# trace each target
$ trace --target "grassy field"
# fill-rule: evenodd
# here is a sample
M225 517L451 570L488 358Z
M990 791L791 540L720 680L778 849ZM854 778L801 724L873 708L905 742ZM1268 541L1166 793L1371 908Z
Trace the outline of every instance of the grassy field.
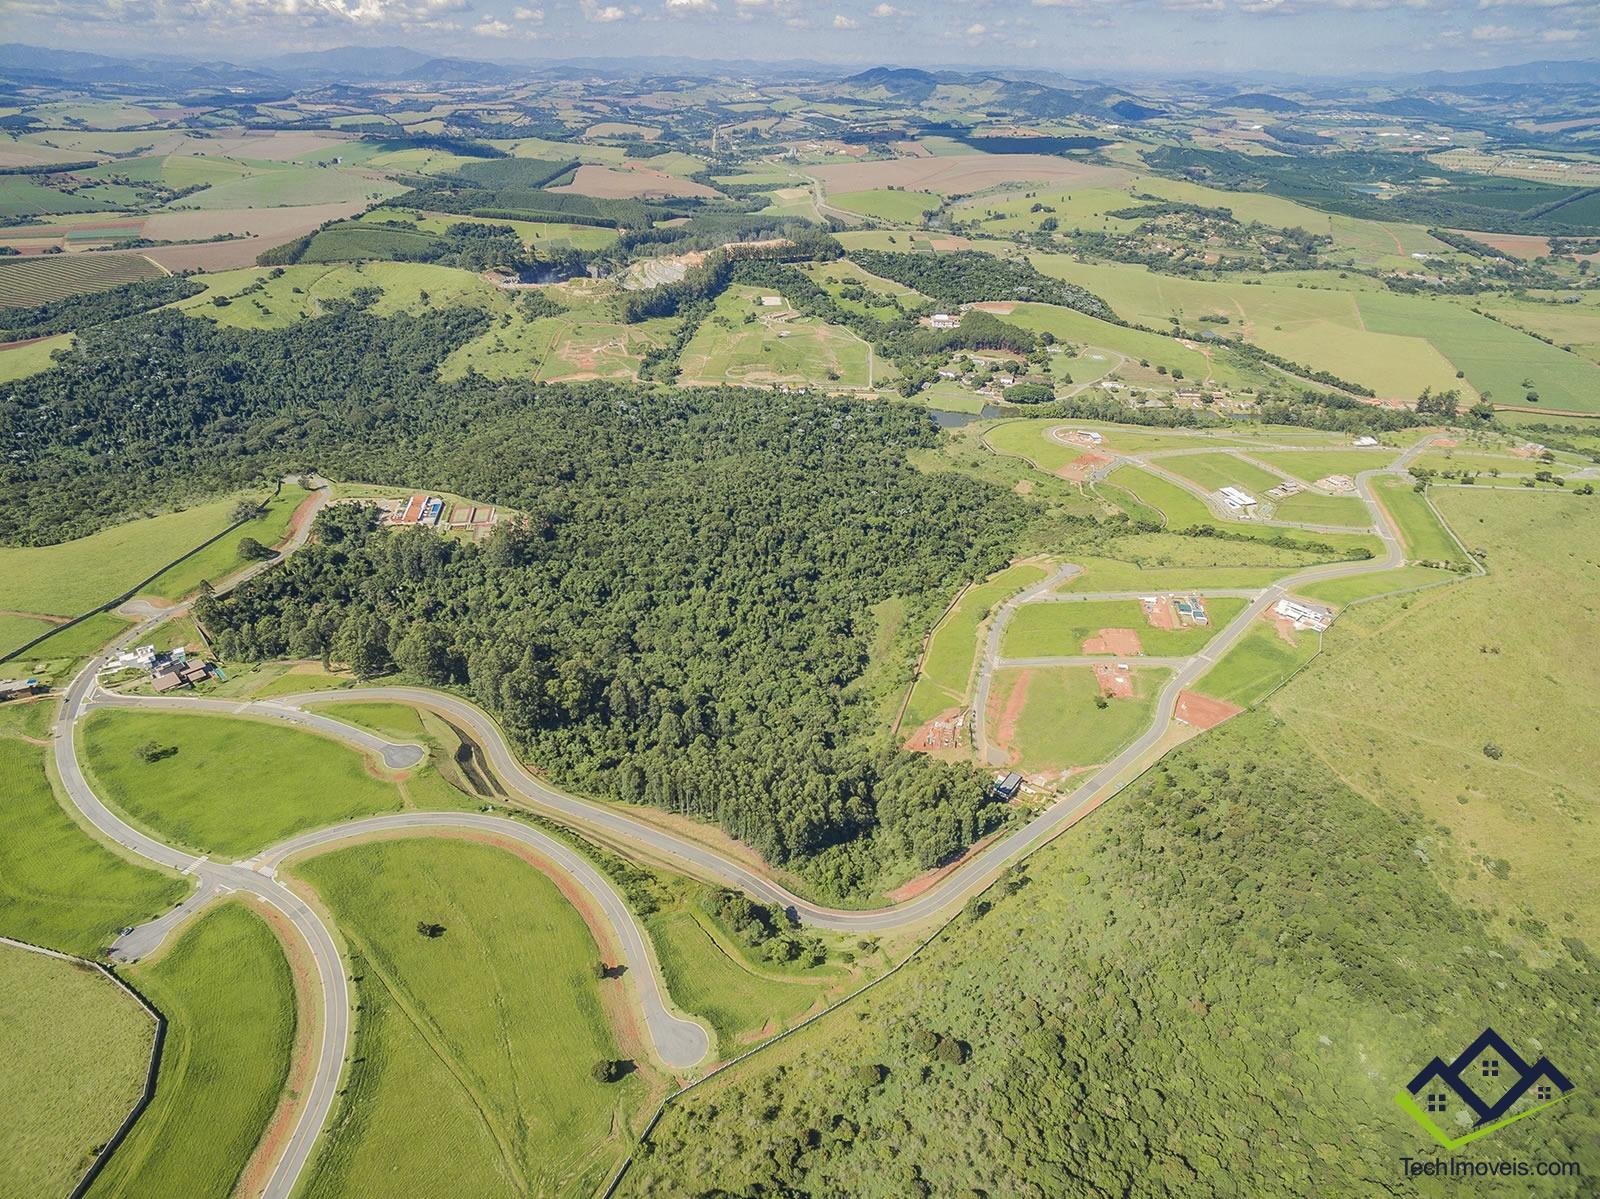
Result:
M829 194L828 205L864 215L898 223L919 223L925 211L938 210L943 198L933 193L918 191L873 190Z
M82 539L44 547L0 547L0 609L73 617L115 597L227 527L238 496L200 504L179 512L127 521Z
M280 493L266 500L263 513L223 538L165 572L141 590L141 594L176 600L193 593L203 581L217 582L249 563L239 556L238 545L243 538L251 537L270 548L288 537L290 521L296 508L312 493L293 483L285 485Z
M1167 670L1134 669L1134 697L1109 700L1105 708L1098 708L1093 701L1101 689L1090 667L1004 668L995 672L988 717L989 734L1007 753L1009 767L1034 776L1108 762L1121 748L1148 727L1156 697L1169 675ZM1008 721L1007 709L1020 702L1020 710Z
M441 366L441 379L452 380L464 376L469 369L494 379L534 377L540 381L635 378L644 353L665 343L678 326L678 317L663 317L626 325L613 315L609 285L571 284L547 289L552 298L569 308L560 316L529 318L521 308L512 304L494 326L452 353ZM502 295L494 303L511 304Z
M483 844L438 838L361 845L304 861L293 869L314 886L334 915L354 958L361 1014L343 1114L333 1124L304 1192L310 1197L384 1193L401 1177L410 1196L592 1195L631 1141L626 1129L648 1089L638 1073L608 1085L589 1076L594 1062L623 1056L608 1022L600 987L621 988L624 982L596 982L593 968L600 954L582 918L544 875L509 852ZM444 935L429 939L415 931L419 919L444 925Z
M52 622L30 617L7 615L0 615L0 654L9 652L48 632L57 626Z
M373 777L359 752L331 739L298 729L260 721L162 711L110 709L96 712L80 727L85 763L105 798L136 824L159 833L163 839L201 853L240 858L305 829L318 828L363 815L401 810L406 804L397 785ZM170 754L152 762L145 761L139 750L150 742Z
M0 1084L0 1192L15 1196L70 1193L92 1160L97 1147L109 1138L142 1094L155 1028L154 1021L129 995L96 970L11 947L0 947L0 1006L11 1051Z
M1460 547L1432 510L1424 493L1417 492L1410 480L1379 478L1374 487L1374 493L1399 527L1407 557L1414 561L1464 564L1467 560Z
M440 213L418 213L407 209L379 208L370 210L355 219L359 223L402 221L413 224L420 231L441 234L454 225L460 223L510 226L527 246L540 246L548 250L564 245L579 250L603 249L616 241L619 235L615 229L566 223L492 219Z
M261 916L238 900L208 910L162 953L127 970L131 981L168 1017L169 1025L155 1098L89 1192L90 1196L147 1197L230 1194L257 1146L284 1090L295 1033L295 1004L290 967L278 939Z
M1317 450L1282 452L1263 449L1250 451L1252 457L1258 458L1274 468L1303 482L1310 484L1330 475L1343 474L1353 477L1362 471L1384 467L1396 457L1393 449L1357 450Z
M1048 577L1048 569L1040 563L1028 562L1014 564L967 591L933 631L902 721L902 731L912 730L946 709L966 703L968 686L978 649L977 638L980 625L998 604L1017 592Z
M46 749L9 735L0 736L0 773L7 781L0 807L0 934L91 958L109 944L119 928L146 920L168 909L192 889L188 881L134 864L89 835L58 803L45 771ZM34 736L40 730L22 725Z
M785 317L786 308L761 308L759 288L731 287L718 297L712 315L703 322L682 353L682 381L693 383L732 384L780 384L863 389L888 377L892 369L885 363L875 363L872 349L853 332L810 317Z
M1182 371L1184 379L1198 383L1208 381L1234 386L1249 382L1249 377L1229 361L1200 349L1193 349L1172 338L1112 324L1073 310L1051 305L1027 303L1016 305L1011 313L1001 319L1036 332L1050 332L1062 341L1100 349L1137 362L1145 359L1155 366ZM1083 382L1097 376L1080 361L1072 361L1067 364L1074 381ZM1108 373L1115 375L1119 372L1114 366Z
M70 348L74 343L76 334L62 333L0 352L0 384L11 383L38 374L54 365L54 355L58 351Z
M1246 601L1238 598L1217 598L1204 601L1211 622L1206 626L1167 630L1151 627L1138 600L1029 603L1017 608L1002 637L1001 653L1006 658L1073 656L1083 653L1083 642L1105 628L1130 629L1137 633L1144 653L1153 656L1184 656L1200 652L1208 641L1240 611Z
M52 680L59 685L75 663L92 655L129 627L131 623L110 612L100 612L79 623L63 629L14 659L12 669Z
M1063 592L1114 591L1136 591L1145 594L1163 594L1210 588L1263 588L1313 559L1299 553L1249 544L1217 543L1236 559L1231 565L1195 565L1192 553L1169 554L1149 548L1170 546L1186 552L1201 546L1198 540L1159 533L1153 536L1118 540L1117 547L1125 552L1137 552L1141 562L1089 555L1073 555L1073 561L1083 569L1058 589Z
M1600 743L1586 733L1600 720L1600 649L1592 635L1593 597L1600 582L1600 523L1584 500L1559 493L1459 489L1432 493L1446 519L1486 552L1489 576L1347 611L1327 637L1327 654L1271 705L1294 729L1315 729L1324 754L1355 789L1391 811L1413 810L1449 832L1429 838L1429 858L1443 885L1503 921L1514 920L1531 944L1574 934L1592 945L1600 934L1600 903L1592 889L1572 885L1600 867L1600 848L1586 831L1600 806ZM1419 703L1415 683L1440 680Z
M279 207L289 205L307 205L388 198L407 190L404 184L337 168L303 164L262 162L249 164L258 169L253 173L214 184L177 202L178 206L208 210Z
M1293 522L1337 526L1347 528L1372 528L1373 518L1365 503L1353 495L1327 495L1312 491L1304 491L1274 503L1272 519Z
M328 302L348 299L359 288L376 288L382 293L371 309L381 317L401 312L418 313L430 306L466 306L501 312L510 306L506 295L469 271L423 263L369 262L356 264L304 264L287 267L275 278L264 268L247 268L200 277L208 289L178 305L190 315L241 328L283 328L322 312ZM212 302L216 297L231 298L230 304L219 308ZM260 289L241 294L259 283Z
M1197 484L1205 490L1214 492L1225 486L1235 486L1261 499L1266 491L1281 482L1279 477L1231 454L1230 453L1176 455L1162 459L1159 464L1162 469L1181 476Z
M1256 704L1316 653L1320 642L1319 635L1309 631L1293 633L1294 642L1286 641L1271 622L1260 620L1195 684L1194 691L1247 708Z
M105 290L138 280L163 276L165 272L150 260L135 254L62 254L0 259L0 309L35 305L77 294ZM7 181L0 177L0 188Z
M1374 596L1416 588L1423 588L1458 580L1462 576L1434 568L1417 565L1408 565L1389 571L1330 580L1296 588L1296 593L1317 601L1342 606Z

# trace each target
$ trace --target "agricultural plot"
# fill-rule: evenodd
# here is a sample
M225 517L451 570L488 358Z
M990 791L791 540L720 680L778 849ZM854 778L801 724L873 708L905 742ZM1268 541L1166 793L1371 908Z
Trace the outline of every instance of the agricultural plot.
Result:
M1427 495L1416 491L1410 480L1396 479L1379 479L1373 492L1398 526L1408 560L1464 565L1467 560L1456 540L1441 523L1430 505Z
M925 212L938 211L944 198L929 191L876 190L839 193L828 196L829 205L863 215L897 223L909 224L921 221Z
M994 672L987 725L1011 768L1031 776L1048 775L1107 762L1149 725L1155 699L1169 674L1166 670L1140 669L1131 670L1132 695L1108 699L1103 708L1094 703L1102 689L1092 667L1008 667Z
M1589 833L1599 805L1600 741L1585 734L1600 722L1600 645L1593 636L1593 597L1600 586L1600 527L1591 504L1582 498L1548 491L1479 491L1467 488L1431 492L1446 520L1487 553L1488 576L1349 609L1328 635L1325 654L1270 706L1294 730L1314 733L1322 754L1356 790L1383 808L1414 813L1449 832L1429 839L1440 885L1493 915L1496 926L1522 925L1527 912L1558 918L1568 933L1592 944L1600 932L1600 906L1592 888L1573 885L1600 868L1600 847ZM1414 687L1418 679L1448 679L1419 704ZM1510 934L1542 942L1544 923Z
M105 211L115 206L97 193L104 189L92 188L78 189L70 192L49 186L28 175L0 176L0 218L32 217L52 214Z
M354 958L361 1012L343 1115L332 1124L305 1190L310 1197L381 1193L399 1176L417 1199L461 1195L591 1195L631 1142L630 1122L648 1092L643 1064L616 1083L597 1082L590 1073L595 1062L628 1058L606 1015L624 981L596 982L594 967L601 954L583 919L546 876L512 852L479 843L433 837L356 846L302 861L293 870L314 887L332 912ZM419 919L444 927L437 938L418 935Z
M137 254L100 253L48 255L22 258L0 259L0 309L32 306L74 295L106 290L142 279L158 277L167 273L149 259Z
M102 794L132 822L195 852L240 858L298 832L365 815L396 811L408 806L400 786L375 776L361 753L332 739L277 723L169 711L108 709L94 713L81 727L84 762ZM219 791L216 779L229 778L228 788ZM238 770L239 762L250 762L250 770Z
M208 290L181 303L180 307L189 315L240 328L281 328L321 313L329 302L346 299L359 288L377 288L381 293L371 310L379 315L421 311L431 304L497 309L508 303L503 294L472 272L429 264L382 262L288 266L279 277L260 267L201 277ZM218 296L229 302L219 307L214 301Z
M1218 598L1202 600L1208 619L1208 624L1166 628L1153 624L1140 600L1074 601L1046 601L1019 605L1007 626L1000 645L1003 658L1011 659L1105 654L1117 656L1185 656L1197 653L1245 606L1243 598Z
M462 223L510 226L527 246L552 249L564 246L580 250L602 249L614 243L619 235L616 229L551 221L506 220L439 213L418 213L410 209L378 208L362 214L357 222L404 221L412 223L420 231L441 235L453 225Z
M911 288L866 272L849 259L840 259L833 262L812 265L809 269L813 278L841 307L885 320L897 319L903 309L892 304L872 302L871 296L894 297L907 307L923 302L925 297ZM860 287L866 295L861 300L845 295L845 290Z
M1005 183L1030 181L1070 183L1087 187L1117 183L1128 176L1120 168L1103 167L1045 155L992 155L967 153L958 155L833 164L813 167L808 172L821 181L829 195L898 188L923 190L944 195L965 195Z
M681 380L688 383L726 384L730 383L798 385L845 389L866 389L888 377L888 364L877 363L872 348L851 331L811 317L800 316L786 307L762 308L760 291L736 286L719 296L711 315L704 321L681 354Z
M1551 340L1558 346L1569 347L1589 361L1600 363L1600 309L1591 293L1583 295L1583 302L1576 304L1559 304L1477 298L1477 305L1499 320Z
M1250 629L1193 687L1200 694L1245 708L1256 705L1315 655L1320 645L1321 635L1307 631L1283 633L1272 621L1262 619L1254 623Z
M374 176L369 172L358 173L337 168L297 164L262 164L260 172L217 184L182 198L175 206L204 209L241 209L323 204L388 198L407 190L404 184Z
M70 1194L92 1160L96 1147L108 1140L142 1094L155 1030L154 1021L132 997L96 970L12 947L0 947L0 1017L10 1048L6 1069L0 1075L0 1192L13 1196Z
M267 1129L286 1082L295 1034L295 1002L291 971L280 942L264 919L240 900L205 911L166 951L127 970L131 981L168 1017L168 1031L155 1097L88 1194L92 1196L232 1194Z
M1324 581L1297 588L1297 593L1312 600L1341 607L1377 596L1425 588L1459 580L1461 575L1426 566L1408 565L1389 571Z

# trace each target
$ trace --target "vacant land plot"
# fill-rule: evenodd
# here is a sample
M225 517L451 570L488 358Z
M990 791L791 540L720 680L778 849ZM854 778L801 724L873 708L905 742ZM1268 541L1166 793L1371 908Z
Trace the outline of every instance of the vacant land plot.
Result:
M508 306L510 297L472 272L430 264L382 262L290 266L279 276L259 267L201 277L208 290L180 304L189 315L241 328L283 328L320 313L328 302L347 299L359 288L376 288L382 293L371 310L382 317L400 312L420 312L430 305L457 305L499 310ZM219 296L231 299L229 304L218 308L212 300Z
M1274 501L1272 519L1300 523L1337 526L1347 528L1368 528L1372 526L1372 517L1365 503L1351 495L1328 495L1313 491L1303 491L1285 499Z
M239 858L306 829L322 827L362 815L400 810L405 802L394 784L373 776L360 753L333 740L301 730L260 721L162 711L109 709L96 712L81 728L86 763L107 799L132 821L198 853ZM145 750L153 745L156 759L147 762ZM216 785L221 777L230 780L226 789Z
M290 968L280 943L263 918L239 900L205 912L164 954L128 969L131 980L169 1019L167 1036L155 1097L91 1190L90 1196L230 1195L265 1132L285 1085L295 1033L295 1002Z
M1316 653L1320 643L1320 635L1312 632L1293 632L1286 638L1272 621L1262 618L1195 684L1194 690L1203 695L1247 708L1257 703L1290 676Z
M311 493L296 484L288 484L277 494L265 500L261 515L243 524L219 540L163 573L141 590L141 594L175 600L191 594L205 581L218 582L247 564L237 549L242 539L249 537L270 548L287 539L293 514Z
M1309 484L1331 475L1343 474L1353 478L1363 471L1380 468L1393 461L1397 453L1388 447L1369 450L1317 450L1290 452L1267 450L1250 450L1250 455L1267 463L1277 470Z
M1310 584L1296 589L1297 593L1313 600L1342 606L1379 595L1428 587L1459 580L1461 575L1426 566L1408 565L1391 571L1360 575Z
M635 379L643 357L649 350L665 343L677 326L679 317L662 317L630 324L619 321L603 303L578 306L559 316L528 318L520 308L512 308L510 323L492 328L452 353L441 367L441 377L447 380L461 377L470 369L491 378L532 377L541 381L579 381L597 379Z
M931 192L896 190L875 190L871 191L847 192L829 196L828 203L833 206L868 216L901 223L914 223L921 220L925 212L936 211L942 204L944 198Z
M1160 459L1159 464L1162 469L1195 482L1204 490L1214 492L1225 486L1238 487L1261 499L1266 491L1282 481L1279 477L1229 453L1175 455Z
M1579 304L1557 304L1510 300L1478 301L1478 306L1495 317L1518 328L1548 338L1558 346L1569 347L1592 362L1600 362L1600 310L1592 293L1586 293Z
M0 309L36 305L73 295L110 289L136 280L161 276L166 272L142 255L97 253L51 255L23 258L0 259Z
M1028 775L1045 775L1106 762L1148 726L1155 698L1169 673L1160 669L1131 671L1133 691L1131 697L1110 699L1103 708L1094 703L1102 688L1091 667L1004 668L994 674L988 723L990 734L1007 755L1008 765Z
M611 167L585 164L578 167L572 183L548 189L555 193L574 193L609 199L678 197L716 198L719 194L712 188L665 172L644 167Z
M343 1118L335 1121L306 1188L312 1197L382 1193L400 1176L412 1196L592 1195L630 1142L629 1122L648 1090L636 1073L610 1084L590 1076L595 1062L622 1058L600 988L622 989L623 980L596 982L594 966L601 954L584 921L550 880L520 857L493 846L444 838L366 844L304 861L293 869L315 887L336 918L355 962L362 1011ZM418 935L418 920L443 926L437 938Z
M175 207L204 209L244 209L357 202L394 196L406 190L405 185L371 173L299 164L258 164L268 168L247 176L214 185L182 198Z
M616 229L597 226L552 222L483 218L444 213L418 212L409 209L377 208L362 215L358 220L363 223L401 221L414 225L420 231L442 235L451 227L460 223L487 225L508 226L529 246L542 246L547 249L562 245L581 250L601 249L615 242L619 235Z
M1025 562L1012 565L983 582L968 589L932 633L901 726L912 730L946 709L965 704L968 685L978 650L977 639L979 626L1000 602L1049 576L1047 566L1036 562Z
M1059 181L1084 186L1102 186L1119 182L1128 176L1120 168L1097 166L1044 155L960 155L827 165L808 168L808 172L820 180L829 194L896 188L925 190L943 195L965 195L1004 183L1038 180L1042 182Z
M1600 740L1585 734L1600 722L1600 645L1592 635L1594 595L1600 588L1600 521L1583 499L1553 492L1450 489L1433 494L1447 520L1487 553L1488 576L1348 610L1328 635L1325 655L1270 704L1295 729L1314 730L1321 754L1349 783L1379 806L1422 814L1429 855L1442 886L1468 898L1518 938L1575 935L1591 945L1600 934L1600 906L1593 889L1573 884L1600 869L1600 846L1588 832L1600 807ZM1417 703L1416 679L1449 680Z
M56 628L57 623L37 618L6 614L0 614L0 656L13 651Z
M1032 303L1015 305L1005 319L1012 323L1036 332L1050 332L1059 340L1104 350L1120 357L1182 372L1185 379L1201 382L1210 381L1231 386L1249 382L1248 376L1225 358L1168 337L1120 326L1059 306ZM1075 382L1084 382L1106 373L1115 374L1119 364L1113 363L1108 371L1091 372L1080 359L1070 359L1064 364Z
M1002 655L1007 658L1074 656L1085 653L1109 652L1118 654L1138 652L1154 656L1183 656L1199 652L1215 633L1243 608L1244 600L1237 598L1216 598L1203 601L1210 621L1207 625L1171 629L1153 628L1138 600L1082 601L1045 601L1021 605L1012 616L1002 640ZM1132 630L1140 643L1140 651L1086 649L1084 643L1106 629Z
M1463 565L1467 560L1456 540L1441 523L1430 506L1425 493L1417 492L1409 479L1378 479L1374 493L1398 526L1409 560Z
M852 331L783 309L762 308L758 289L730 288L718 298L712 316L703 322L682 353L682 380L691 383L725 384L732 383L804 385L857 389L872 386L884 369L875 367L873 349Z
M155 1028L154 1021L129 995L97 970L23 950L0 946L0 1013L10 1049L6 1068L0 1078L0 1191L13 1196L69 1194L92 1160L96 1148L110 1137L142 1094Z

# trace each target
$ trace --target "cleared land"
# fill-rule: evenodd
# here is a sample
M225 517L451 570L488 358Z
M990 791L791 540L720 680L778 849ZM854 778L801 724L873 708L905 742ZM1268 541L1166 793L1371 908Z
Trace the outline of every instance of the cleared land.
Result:
M1273 501L1272 519L1311 524L1330 525L1351 528L1372 528L1372 517L1365 503L1353 495L1328 495L1313 491L1303 491L1285 499Z
M682 353L682 382L723 385L732 383L804 385L860 389L875 383L873 350L852 331L809 317L798 316L784 307L762 308L759 289L730 288L719 296L711 316L703 322ZM887 374L886 363L876 373Z
M1272 621L1261 619L1195 684L1194 689L1204 695L1247 708L1257 703L1297 670L1317 652L1321 636L1310 631L1292 632L1288 640Z
M614 199L672 197L715 198L718 194L714 189L668 173L644 167L613 167L585 164L578 167L572 183L548 189L555 193L575 193L600 198Z
M14 1196L69 1194L92 1160L96 1149L112 1135L142 1094L155 1028L154 1022L135 1000L97 970L27 951L0 945L0 1018L10 1049L5 1071L0 1071L0 1192Z
M1425 493L1417 492L1410 480L1396 479L1378 479L1373 492L1399 527L1408 558L1415 561L1465 564L1467 560L1460 547L1435 514Z
M827 197L831 206L898 223L914 223L921 220L924 212L937 210L943 201L942 197L928 191L882 190L841 193Z
M1084 648L1084 643L1104 629L1131 629L1139 641L1142 654L1153 656L1184 656L1199 652L1211 638L1241 610L1245 601L1238 598L1218 598L1203 600L1210 624L1165 630L1151 625L1139 600L1063 602L1042 601L1019 606L1008 623L1001 643L1002 656L1008 658L1071 656L1102 651Z
M396 811L407 805L397 785L375 777L359 752L328 738L294 728L258 721L166 711L107 709L95 713L81 725L85 762L103 795L135 823L196 852L238 858L299 832L363 815ZM147 762L144 749L153 745L159 757Z
M1049 774L1106 762L1149 725L1155 698L1169 674L1166 670L1134 669L1132 697L1109 699L1103 708L1094 704L1102 689L1091 667L1081 667L1005 668L994 673L988 721L989 733L1006 753L1010 767L1031 775Z
M1275 486L1281 481L1278 477L1231 454L1229 453L1176 455L1159 460L1162 469L1195 482L1205 490L1214 492L1225 486L1239 487L1261 500L1267 490Z
M276 935L261 916L238 900L207 911L159 956L128 969L129 978L169 1019L168 1031L155 1097L89 1192L91 1196L230 1195L263 1136L287 1079L295 1031L295 999L290 967Z
M304 861L293 870L313 885L333 913L352 953L362 1009L343 1115L334 1122L305 1190L311 1197L384 1193L400 1177L411 1196L590 1195L631 1141L626 1128L649 1088L637 1073L607 1084L590 1077L594 1062L623 1057L606 1016L625 980L596 981L594 967L601 954L582 918L547 877L514 854L492 846L444 837L361 845ZM418 920L444 926L438 938L418 935Z

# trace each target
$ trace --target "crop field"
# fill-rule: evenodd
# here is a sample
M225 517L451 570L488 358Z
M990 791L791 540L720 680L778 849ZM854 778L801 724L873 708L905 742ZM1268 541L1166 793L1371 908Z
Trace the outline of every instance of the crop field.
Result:
M998 604L1023 589L1044 580L1050 571L1038 562L1016 563L968 590L932 632L901 724L904 731L913 730L946 709L965 704L977 648L978 628Z
M492 846L443 837L365 844L302 861L293 870L314 886L337 920L354 960L361 1011L345 1106L314 1162L306 1192L310 1197L382 1193L403 1176L408 1196L593 1195L630 1141L629 1124L648 1087L638 1072L607 1085L590 1077L594 1062L624 1057L609 1024L600 987L622 988L623 981L597 982L593 969L600 953L583 919L545 875L513 854ZM419 919L444 926L438 938L419 936Z
M131 821L193 851L237 859L296 833L360 816L399 810L407 805L396 784L373 777L359 752L334 740L295 728L262 721L164 711L108 709L95 712L82 726L84 761L108 800ZM141 749L151 743L164 755L147 762ZM229 779L226 789L217 786L219 777ZM250 770L239 770L239 762L250 762Z
M386 198L407 190L404 185L391 180L334 168L297 164L261 164L260 172L217 184L182 198L176 205L188 208L211 209L271 208L301 205L313 205Z
M1503 920L1529 911L1560 919L1562 932L1592 944L1600 932L1600 905L1592 889L1572 885L1600 868L1600 847L1587 832L1600 806L1600 742L1582 733L1600 722L1600 646L1592 635L1594 594L1600 586L1600 522L1585 499L1555 492L1446 489L1431 493L1448 522L1486 552L1491 573L1482 578L1360 606L1345 613L1328 635L1324 656L1270 705L1295 730L1314 729L1323 755L1355 789L1382 807L1415 812L1450 832L1428 842L1442 885ZM1417 704L1412 684L1431 677L1450 681ZM1515 934L1538 941L1545 935L1540 922Z
M168 1017L168 1031L155 1097L88 1194L96 1196L230 1195L261 1139L284 1090L295 1033L295 1001L290 967L279 941L264 919L237 899L207 910L160 954L128 969L130 980Z
M994 673L988 720L990 735L1006 753L1009 766L1028 775L1048 774L1104 763L1149 726L1155 699L1169 674L1166 670L1134 669L1134 696L1110 699L1103 709L1094 705L1101 688L1090 667L1007 667Z
M1159 460L1162 469L1190 480L1206 490L1214 492L1225 486L1238 487L1260 499L1268 489L1274 487L1281 481L1279 477L1231 454L1230 453L1177 455Z
M110 289L136 280L161 276L166 273L148 259L138 254L63 254L22 258L0 259L0 309L31 306L73 295Z
M53 214L109 210L112 205L96 196L97 189L84 189L70 194L48 186L27 175L0 176L0 218L32 217Z
M1195 684L1194 689L1201 694L1246 708L1255 705L1317 653L1321 635L1308 631L1293 632L1293 641L1286 640L1273 622L1258 619L1244 636Z
M828 195L899 188L930 191L942 195L965 195L1004 183L1030 181L1061 182L1088 187L1118 182L1128 176L1118 168L1097 166L1045 155L992 155L967 153L960 155L844 163L809 168L808 173L822 181Z
M1355 529L1372 528L1372 519L1368 508L1360 499L1350 495L1327 495L1312 491L1305 491L1275 502L1272 519L1294 522L1336 526Z
M861 389L882 381L891 372L887 364L876 363L872 349L853 332L811 317L797 316L785 308L765 309L759 306L759 290L731 287L718 298L712 314L701 325L681 354L683 382L725 384L780 384Z
M673 174L645 167L614 167L585 164L578 167L572 183L550 188L553 193L573 193L606 199L639 199L663 197L715 198L718 194L715 190Z
M0 947L0 993L9 1048L6 1071L0 1073L0 1134L0 1192L15 1196L70 1193L92 1160L95 1149L109 1138L142 1094L155 1028L154 1021L131 997L98 972L76 964L9 947Z
M1086 650L1083 643L1105 629L1133 630L1144 654L1154 656L1183 656L1197 653L1244 607L1244 599L1221 597L1203 601L1210 621L1207 625L1164 630L1150 625L1139 600L1039 602L1020 605L1008 623L1001 644L1002 656L1009 659L1043 657L1076 656L1084 653L1109 652L1127 656L1119 651Z
M899 223L915 223L921 220L924 212L938 210L944 199L940 196L927 191L875 190L842 193L829 195L828 202L832 206L868 216Z
M1400 479L1378 479L1373 492L1398 526L1409 560L1463 564L1466 560L1457 542L1443 526L1431 508L1424 493L1416 492L1409 481Z

